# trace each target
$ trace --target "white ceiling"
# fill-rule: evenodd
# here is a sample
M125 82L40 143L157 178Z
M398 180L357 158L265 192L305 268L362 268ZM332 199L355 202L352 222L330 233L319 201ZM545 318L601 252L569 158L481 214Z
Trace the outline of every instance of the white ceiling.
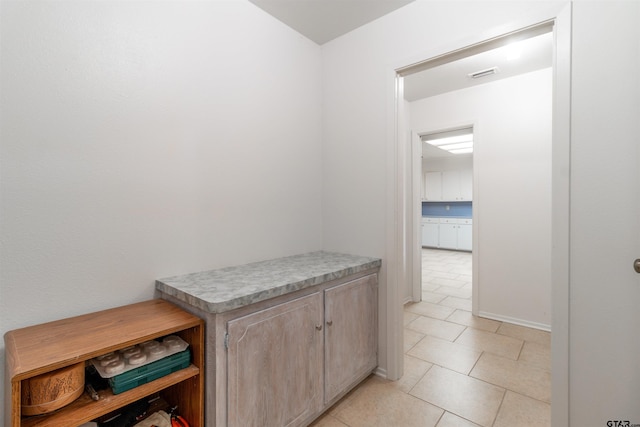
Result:
M393 11L410 3L415 0L249 0L254 4L295 30L320 45L332 40Z

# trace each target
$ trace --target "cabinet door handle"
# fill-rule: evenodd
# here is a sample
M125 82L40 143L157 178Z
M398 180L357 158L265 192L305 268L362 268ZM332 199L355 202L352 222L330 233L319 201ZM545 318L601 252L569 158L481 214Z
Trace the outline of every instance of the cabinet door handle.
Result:
M634 262L634 270L638 273L640 273L640 259L636 259Z
M331 321L333 320L330 320L326 322L328 326L331 326L333 322Z
M316 330L321 331L323 327L322 324L317 325L315 326Z

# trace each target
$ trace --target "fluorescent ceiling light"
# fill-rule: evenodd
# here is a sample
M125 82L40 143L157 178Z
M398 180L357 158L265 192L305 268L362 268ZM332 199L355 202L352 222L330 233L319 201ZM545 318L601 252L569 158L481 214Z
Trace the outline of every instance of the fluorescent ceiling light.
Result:
M471 148L465 148L452 150L448 151L453 154L461 154L472 153L473 151L473 147L469 147Z
M461 135L430 140L424 141L435 146L447 145L448 144L466 142L473 142L473 134L467 134L465 135Z
M461 128L463 129L458 129L423 135L420 137L424 142L437 148L453 154L461 154L473 152L473 128Z
M457 143L437 146L440 148L449 151L466 148L473 148L473 141L469 141L467 142Z

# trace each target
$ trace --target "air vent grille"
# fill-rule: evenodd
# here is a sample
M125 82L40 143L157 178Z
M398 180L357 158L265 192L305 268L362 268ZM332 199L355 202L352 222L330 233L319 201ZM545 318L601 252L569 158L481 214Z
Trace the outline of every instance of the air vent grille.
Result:
M468 74L468 78L469 77L473 79L479 78L491 75L496 74L500 71L498 67L493 67L491 68L490 68L478 71Z

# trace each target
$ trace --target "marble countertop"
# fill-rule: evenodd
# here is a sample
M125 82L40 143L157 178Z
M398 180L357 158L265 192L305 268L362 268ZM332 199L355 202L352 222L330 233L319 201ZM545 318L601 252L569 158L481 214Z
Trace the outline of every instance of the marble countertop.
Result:
M319 284L375 268L381 267L381 259L375 258L321 251L213 270L165 278L156 280L156 289L209 313L220 313Z

